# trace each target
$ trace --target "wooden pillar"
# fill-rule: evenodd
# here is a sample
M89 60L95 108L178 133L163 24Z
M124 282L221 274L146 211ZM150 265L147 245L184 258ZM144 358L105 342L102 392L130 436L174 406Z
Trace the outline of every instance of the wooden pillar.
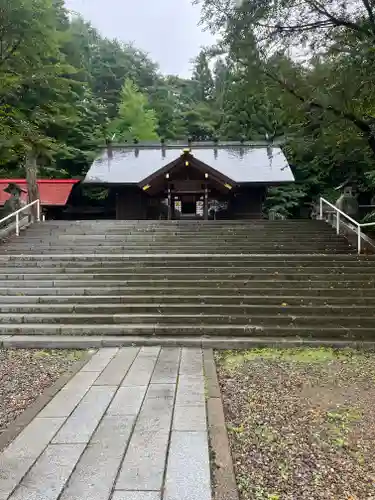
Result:
M172 196L171 189L172 188L168 187L168 220L171 220L172 218Z
M206 183L205 187L204 200L204 220L208 220L208 186Z

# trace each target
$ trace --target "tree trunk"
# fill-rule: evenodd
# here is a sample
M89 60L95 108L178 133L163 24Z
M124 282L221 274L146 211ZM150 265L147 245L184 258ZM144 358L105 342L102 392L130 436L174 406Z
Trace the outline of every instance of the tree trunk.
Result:
M38 169L37 158L34 151L29 151L26 156L25 167L27 184L28 188L28 204L40 198L39 194L38 183L37 185ZM31 207L30 212L35 221L37 217L37 203Z
M372 131L371 130L367 138L369 146L374 154L375 154L375 136L374 136Z

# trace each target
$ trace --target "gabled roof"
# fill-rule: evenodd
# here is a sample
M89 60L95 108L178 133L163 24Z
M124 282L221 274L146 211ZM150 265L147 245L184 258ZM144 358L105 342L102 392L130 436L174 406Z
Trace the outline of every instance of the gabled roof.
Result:
M164 174L172 172L183 165L185 169L185 162L188 162L189 166L199 171L203 174L209 174L210 179L214 179L224 184L228 183L232 185L236 183L232 179L198 159L190 153L185 152L176 159L170 163L157 170L150 175L146 178L141 180L139 184L141 187L146 184L151 183L155 179L162 177L164 178Z
M85 179L84 183L103 184L138 184L159 170L178 159L183 152L184 148L189 147L193 156L197 159L238 184L245 183L262 183L275 184L294 181L294 177L285 156L280 148L275 146L259 146L250 144L206 145L197 143L192 145L165 146L159 145L148 146L136 145L121 147L114 147L111 155L105 150L100 157L94 161Z

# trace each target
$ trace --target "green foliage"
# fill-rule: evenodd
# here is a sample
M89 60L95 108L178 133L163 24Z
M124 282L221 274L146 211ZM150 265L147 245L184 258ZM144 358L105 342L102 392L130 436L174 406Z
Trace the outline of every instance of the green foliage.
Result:
M107 136L110 124L117 117L122 88L126 79L132 79L141 90L146 92L158 80L157 67L144 53L131 46L103 38L91 25L79 17L69 19L62 0L0 0L0 127L0 168L4 175L23 176L26 157L30 152L37 157L39 175L59 177L79 177L83 175ZM156 121L153 110L145 112L146 124L150 130L154 130ZM141 140L145 132L142 128L135 131ZM152 138L158 137L154 132Z
M296 177L296 185L270 189L264 208L266 213L272 210L283 216L298 216L301 205L310 207L321 194L334 201L337 194L333 189L348 178L356 180L360 192L371 192L375 187L375 101L373 36L375 32L375 15L373 3L363 1L318 3L307 0L286 0L280 3L269 0L197 0L203 6L203 22L220 37L216 46L202 49L195 60L191 79L161 75L156 64L144 53L132 45L105 38L81 17L68 17L62 0L0 0L0 169L3 175L24 176L27 155L37 156L39 174L45 176L82 177L101 145L115 132L117 140L185 140L189 137L194 140L265 140L282 146ZM298 46L298 54L288 49Z
M297 214L292 199L312 203L322 194L334 200L333 188L349 178L357 182L360 192L371 192L375 187L374 161L375 147L375 101L373 36L375 32L375 7L373 3L354 0L350 2L312 2L308 0L287 0L281 3L268 0L243 1L211 0L196 0L202 7L203 21L213 32L222 34L213 54L219 57L215 73L215 101L221 112L220 135L232 139L241 136L248 139L269 138L277 143L280 139L284 144L283 149L292 165L297 182L296 188L280 188L271 191L265 209L273 207L287 214Z
M129 141L134 139L141 141L158 140L157 129L157 118L154 110L148 108L148 101L147 96L142 93L131 79L126 79L122 88L121 95L121 100L119 108L118 118L115 120L111 129L116 136L116 140L120 141Z
M292 184L281 187L274 187L269 189L267 199L264 208L265 213L268 214L272 211L277 216L281 216L285 218L298 215L301 206L307 195L307 190L305 185L304 187Z
M211 100L213 96L214 88L214 83L211 71L209 64L209 60L205 51L201 50L195 61L192 79L194 84L194 92L197 102L206 102Z

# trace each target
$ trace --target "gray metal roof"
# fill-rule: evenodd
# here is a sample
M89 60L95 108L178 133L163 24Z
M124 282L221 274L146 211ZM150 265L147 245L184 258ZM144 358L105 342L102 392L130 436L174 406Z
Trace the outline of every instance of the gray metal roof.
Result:
M214 147L191 146L191 153L198 159L230 178L237 183L278 183L294 181L294 176L282 151L279 147L240 146ZM110 159L105 149L102 156L94 161L85 179L84 183L111 184L127 184L138 183L161 168L175 160L183 153L183 147L125 147L113 148L113 155Z

